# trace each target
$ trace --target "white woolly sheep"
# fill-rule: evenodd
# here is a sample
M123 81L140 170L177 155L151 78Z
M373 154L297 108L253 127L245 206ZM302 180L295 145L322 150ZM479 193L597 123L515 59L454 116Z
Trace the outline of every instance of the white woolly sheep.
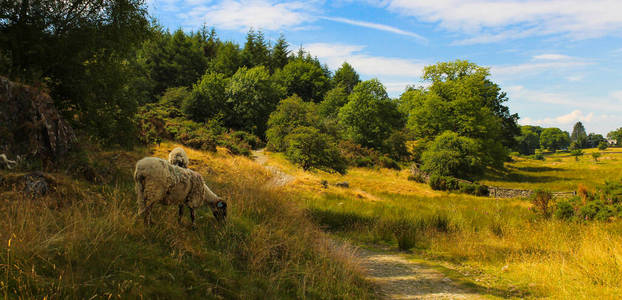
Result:
M189 159L186 153L183 148L179 147L175 147L169 154L169 163L184 168L188 168L189 163Z
M12 160L9 160L5 154L0 154L0 168L5 168L10 170L14 168L17 164L17 162Z
M138 213L143 215L145 224L148 225L152 223L150 213L154 204L159 203L165 205L173 205L175 204L179 206L179 217L178 221L181 223L184 205L189 208L191 220L193 225L195 218L194 209L206 204L210 207L215 218L220 221L226 219L227 208L227 204L207 187L203 180L202 176L197 172L173 165L163 159L152 157L146 157L137 162L134 177L137 196L138 208Z

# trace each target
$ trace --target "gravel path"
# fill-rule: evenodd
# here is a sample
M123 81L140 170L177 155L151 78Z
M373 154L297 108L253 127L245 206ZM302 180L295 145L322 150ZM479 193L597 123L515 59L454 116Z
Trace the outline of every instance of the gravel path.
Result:
M478 295L466 291L457 286L453 281L440 272L427 266L410 261L398 254L359 248L349 246L357 257L360 265L366 273L366 278L378 285L382 297L389 299L481 299ZM268 159L263 149L253 151L254 160L263 166L273 174L273 178L266 185L272 187L284 186L295 179L295 177L283 172L276 167L266 165Z

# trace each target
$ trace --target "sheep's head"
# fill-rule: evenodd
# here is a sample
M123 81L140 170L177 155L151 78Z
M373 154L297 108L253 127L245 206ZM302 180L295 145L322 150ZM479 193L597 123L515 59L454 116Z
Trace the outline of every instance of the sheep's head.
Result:
M226 219L227 213L227 203L221 199L217 201L212 209L213 214L215 218L219 221L223 221Z

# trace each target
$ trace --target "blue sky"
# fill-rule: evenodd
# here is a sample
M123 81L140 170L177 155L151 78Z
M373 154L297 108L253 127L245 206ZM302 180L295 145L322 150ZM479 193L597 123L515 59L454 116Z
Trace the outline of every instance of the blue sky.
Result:
M378 78L383 82L392 97L399 97L407 84L422 85L421 74L423 66L442 61L465 59L490 68L492 78L509 94L511 111L520 114L520 123L560 128L570 131L575 122L582 121L587 131L604 134L622 125L622 0L472 0L412 0L356 1L352 0L320 1L227 0L223 1L188 0L148 0L150 13L164 26L172 29L196 30L204 24L216 29L221 39L238 41L241 45L249 28L261 29L268 39L274 41L282 32L294 50L301 46L334 70L345 61L353 65L363 79Z

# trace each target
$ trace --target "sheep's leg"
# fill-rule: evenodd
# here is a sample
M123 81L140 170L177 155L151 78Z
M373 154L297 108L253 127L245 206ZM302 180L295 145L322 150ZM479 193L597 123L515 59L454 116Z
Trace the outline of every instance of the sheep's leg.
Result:
M189 207L191 220L192 226L194 229L195 225L195 212L194 208Z
M185 205L181 204L179 206L179 212L178 223L181 224L182 222L183 210L184 206Z

